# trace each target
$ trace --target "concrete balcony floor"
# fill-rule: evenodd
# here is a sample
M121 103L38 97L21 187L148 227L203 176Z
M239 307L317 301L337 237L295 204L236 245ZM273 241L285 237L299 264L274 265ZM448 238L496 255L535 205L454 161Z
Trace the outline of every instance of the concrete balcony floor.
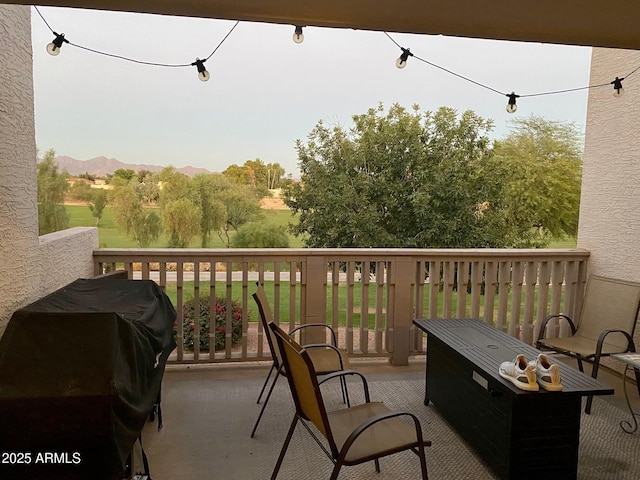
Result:
M264 363L219 364L204 366L168 366L164 378L162 404L164 428L158 433L155 423L149 423L143 433L143 441L150 465L150 473L154 480L194 479L260 480L269 478L292 418L293 404L285 377L279 380L254 438L249 437L261 407L255 402L271 365ZM493 474L465 443L463 439L441 418L433 405L424 407L424 357L417 357L407 367L391 367L386 360L353 360L351 366L367 376L372 400L381 400L392 409L409 410L420 418L425 437L434 443L426 452L430 479L493 479ZM578 475L581 480L619 480L640 478L640 431L629 435L620 428L620 421L631 419L623 394L622 378L602 369L599 380L615 388L615 396L596 397L591 415L582 414ZM298 425L279 474L278 479L315 480L329 477L333 465L303 428ZM381 459L381 474L376 474L372 463L342 469L339 479L415 479L420 477L419 462L414 454L407 452ZM329 408L341 406L338 386L326 385L322 391ZM635 385L628 385L634 408L640 412L640 402ZM350 388L350 394L358 396L359 388L354 382ZM134 456L134 470L139 470L141 462Z

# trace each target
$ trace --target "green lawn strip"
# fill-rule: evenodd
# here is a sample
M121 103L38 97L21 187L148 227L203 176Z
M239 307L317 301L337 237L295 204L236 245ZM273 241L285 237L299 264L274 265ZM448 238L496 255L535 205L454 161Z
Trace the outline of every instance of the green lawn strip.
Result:
M289 322L290 305L289 300L289 282L280 281L280 297L279 314L280 322L285 323ZM359 329L361 318L362 284L356 281L353 287L353 327ZM338 326L346 326L347 284L341 283L338 289ZM375 330L376 285L372 283L369 287L369 307L367 315L369 330ZM251 296L255 289L253 285L249 285L247 294L249 318L252 323L259 320L257 307ZM274 292L274 281L264 281L264 287L273 312L275 311ZM185 281L183 285L183 303L194 297L194 281ZM232 285L232 299L241 304L242 300L242 281L234 281ZM177 290L175 282L167 282L166 291L173 304L177 304ZM327 300L327 323L331 322L332 289L329 285ZM226 292L226 282L221 281L216 283L216 296L224 298ZM200 281L200 297L209 296L209 281ZM453 291L451 305L451 316L456 317L458 292ZM510 321L512 305L512 294L510 290L508 297L505 325ZM438 317L443 318L444 295L442 291L438 296ZM423 316L427 318L429 310L428 291L425 287L425 295L423 306ZM521 294L520 319L524 316L525 300L525 294L524 289ZM534 294L533 318L536 318L538 306L538 291ZM481 294L479 317L484 318L485 297ZM494 319L497 315L500 295L496 294L494 300ZM466 311L464 317L470 317L470 310L471 294L468 293ZM299 298L297 298L295 319L299 319ZM386 292L383 292L383 313L386 312ZM551 301L551 296L549 296L549 306Z
M115 210L107 205L98 226L99 242L102 247L113 248L137 248L136 243L115 227ZM65 205L70 218L69 227L86 226L95 226L95 221L88 206L78 205ZM290 223L296 223L297 216L292 216L290 210L263 210L266 221L285 227ZM149 248L166 248L168 244L168 236L163 232L156 242L152 242ZM210 248L226 248L226 241L221 240L217 234L212 234ZM295 237L287 232L291 248L303 248L303 239ZM199 236L193 239L189 244L189 248L200 248L201 240ZM160 208L154 208L157 214L161 216Z

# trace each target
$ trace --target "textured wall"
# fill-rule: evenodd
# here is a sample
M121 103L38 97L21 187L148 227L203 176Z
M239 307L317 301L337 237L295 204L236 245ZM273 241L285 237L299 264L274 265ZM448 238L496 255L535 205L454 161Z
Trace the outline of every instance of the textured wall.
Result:
M623 82L624 95L618 98L613 97L613 87L592 88L589 95L578 242L578 246L591 251L589 273L635 281L640 280L640 70ZM593 48L590 85L610 82L617 76L622 77L627 75L640 65L640 51L633 51ZM616 370L621 370L620 363L607 359L603 362ZM640 346L640 328L636 328L634 339L636 346Z
M80 228L38 237L35 133L33 95L31 36L30 21L30 7L0 5L0 268L0 335L13 311L80 277L92 275L92 250L98 246L97 228Z
M0 263L2 270L0 277L0 332L8 314L24 303L26 298L32 298L37 290L39 273L34 252L38 250L38 237L36 191L35 134L34 120L30 12L29 7L0 5L0 225Z
M76 227L70 229L41 236L38 252L38 267L41 274L38 277L37 297L47 294L79 278L93 277L93 250L98 248L98 232L96 227Z
M590 273L636 281L640 281L640 190L640 72L637 72L622 83L626 94L618 98L613 97L613 86L591 89L589 95L578 245L591 251ZM625 76L640 64L640 52L634 51L593 48L590 84L610 83L616 76Z

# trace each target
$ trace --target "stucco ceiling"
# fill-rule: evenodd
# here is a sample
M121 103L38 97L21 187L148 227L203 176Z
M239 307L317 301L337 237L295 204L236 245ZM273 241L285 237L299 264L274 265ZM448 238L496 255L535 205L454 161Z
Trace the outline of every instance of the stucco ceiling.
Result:
M63 6L239 20L275 23L403 32L538 42L640 49L640 29L637 24L640 17L640 0L618 0L612 3L601 0L316 0L104 0L43 0L38 5ZM4 0L3 3L24 3L19 1Z

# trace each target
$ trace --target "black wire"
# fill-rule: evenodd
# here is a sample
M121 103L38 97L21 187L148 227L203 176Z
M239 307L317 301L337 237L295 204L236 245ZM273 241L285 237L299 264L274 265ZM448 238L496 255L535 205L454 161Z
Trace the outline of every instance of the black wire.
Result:
M90 52L131 62L139 64L164 67L189 67L194 66L192 62L184 64L168 64L142 61L123 56L100 51L67 41L71 45ZM413 54L412 57L420 61L466 81L503 96L509 96L509 94L500 91L492 87L472 79L429 61ZM519 98L552 95L573 92L582 90L607 86L612 82L568 89L519 95ZM239 24L239 19L208 56L202 61L204 62L210 59L216 52ZM40 11L34 4L34 8L45 24L51 32L57 35ZM399 49L406 50L385 31L383 32ZM640 65L623 78L622 79L626 78L640 70Z
M448 69L428 61L422 58L417 56L414 53L413 58L414 58L436 68L437 68L457 77L481 87L502 95L506 95L498 90L486 85L471 79L460 74L454 72Z
M238 20L221 41L215 48L211 53L205 60L207 60L211 58L216 52L224 42L237 26L239 24L239 20Z
M44 17L39 10L37 6L34 5L34 8L43 21L52 33L56 34L55 33L47 21Z
M439 65L435 64L413 54L412 57L433 67L437 68L457 77L464 80L503 96L509 96L509 94L500 91L492 87L476 81L465 76L452 71ZM605 83L561 90L541 92L537 93L518 95L519 98L541 96L551 95L571 92L594 88L598 88L611 85L612 82ZM404 51L404 48L397 42L385 31L384 33L396 46ZM628 77L639 70L640 70L640 65L630 73L624 78Z
M143 61L119 55L97 50L67 41L68 44L87 51L101 55L119 59L139 64L164 67L192 67L192 62L184 64L168 64ZM213 50L209 56L204 61L205 61L211 58L225 41L237 26L240 22L238 20ZM37 6L33 7L51 32L57 35L39 10Z

